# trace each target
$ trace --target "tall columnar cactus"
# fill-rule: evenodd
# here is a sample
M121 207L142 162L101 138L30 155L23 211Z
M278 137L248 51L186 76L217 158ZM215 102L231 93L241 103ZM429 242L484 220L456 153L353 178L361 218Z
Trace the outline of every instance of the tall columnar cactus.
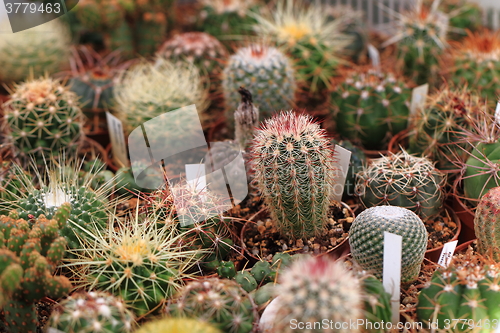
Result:
M9 100L3 104L5 114L3 122L8 135L8 139L12 145L16 155L25 158L32 154L39 164L43 164L43 157L56 156L63 150L72 151L82 138L83 114L77 102L77 95L64 86L57 80L46 78L32 79L17 85L12 89Z
M356 217L349 231L349 242L351 249L353 259L365 270L373 274L378 278L382 278L384 243L384 231L402 236L402 251L401 274L402 282L412 282L417 278L424 256L427 246L428 235L424 224L420 218L413 212L405 208L394 206L379 206L366 209Z
M419 294L417 309L417 313L419 320L430 323L448 331L493 332L500 322L500 309L498 305L500 294L500 267L498 263L488 262L484 263L482 259L468 253L461 257L455 257L447 268L439 268Z
M252 149L253 163L256 184L270 212L272 218L276 223L278 229L283 236L293 238L308 238L321 234L328 222L328 214L336 171L334 164L335 159L333 150L324 130L307 115L298 115L291 111L283 112L264 122L261 128L256 131Z
M115 87L115 98L120 116L124 119L130 130L153 118L185 106L196 104L198 113L202 115L207 106L207 92L196 66L190 63L175 64L166 60L163 60L154 64L142 62L133 66L123 73Z
M430 159L437 161L437 167L441 170L449 170L454 168L453 163L457 158L465 157L463 149L470 149L463 142L464 129L471 129L478 113L481 109L481 103L478 96L469 92L466 88L460 89L452 89L448 87L444 87L434 93L427 98L424 107L418 109L412 118L411 122L414 130L409 138L410 144L410 150L415 153L420 153Z
M289 58L276 48L258 44L254 44L247 47L241 48L235 54L231 56L223 72L222 85L227 106L226 118L231 125L234 121L233 113L240 103L240 96L238 93L238 88L243 87L249 91L253 97L253 101L260 110L260 120L267 118L277 111L286 110L290 110L293 104L296 88L293 68Z
M214 278L202 279L189 282L168 305L165 310L168 315L175 317L184 317L201 319L212 324L224 332L233 333L248 333L254 331L254 325L258 318L255 305L251 298L240 286L237 282L231 280Z
M308 6L303 0L280 0L273 11L266 14L250 14L258 21L253 27L259 37L273 41L277 45L284 48L286 52L294 61L298 81L306 85L310 92L314 93L330 86L330 79L336 73L337 67L340 62L339 55L351 42L353 38L341 32L344 26L343 20L331 20L325 7L316 4Z
M42 25L39 25L31 29L22 31L15 33L10 33L11 27L5 19L0 27L3 36L0 40L0 78L3 82L20 81L26 80L32 75L36 77L47 74L52 74L61 70L63 66L67 66L69 58L69 51L71 43L70 34L68 27L58 20L53 20Z
M496 261L500 261L500 233L498 229L500 225L498 221L498 217L500 212L500 187L496 187L489 190L482 198L475 211L474 226L475 233L477 237L478 247L478 251L483 255L492 257Z
M56 299L68 294L72 286L68 278L61 276L53 276L54 271L64 255L66 244L66 240L58 235L59 229L66 223L71 207L66 203L55 213L54 218L50 220L41 215L38 219L21 220L15 210L8 216L0 216L0 267L2 268L0 276L0 306L3 306L6 323L11 333L35 333L37 329L37 316L35 303L47 296Z
M413 211L425 220L435 216L441 211L445 195L444 188L447 176L435 168L434 163L424 157L417 157L409 154L404 150L398 153L372 160L371 164L357 174L357 181L356 190L365 207L370 207L382 205L400 206Z
M397 32L393 37L386 41L385 46L395 43L397 43L399 66L407 77L419 85L426 83L433 85L437 83L439 69L439 58L447 46L447 36L449 28L449 16L438 9L439 0L433 0L431 5L427 5L421 0L414 2L414 7L410 10L404 13L398 13L394 16L399 19L397 23Z
M500 89L498 88L500 65L500 32L492 32L485 29L475 33L468 31L467 36L461 41L453 44L454 49L452 53L452 57L453 65L449 71L452 81L456 84L467 84L469 88L479 93L482 98L486 99L489 105L496 106Z
M130 311L122 300L107 293L106 292L82 292L74 294L56 305L49 319L47 327L69 333L97 332L110 333L129 333L133 331L135 322L133 313Z
M200 320L188 318L165 318L149 322L140 327L141 328L135 332L138 333L183 333L187 332L194 333L222 333L222 331L216 328L211 324Z
M409 111L409 101L411 92L404 82L395 78L392 74L387 74L372 70L364 72L356 71L348 76L344 82L331 94L333 111L336 122L337 132L346 138L357 141L368 149L381 149L391 136L398 133L407 127Z

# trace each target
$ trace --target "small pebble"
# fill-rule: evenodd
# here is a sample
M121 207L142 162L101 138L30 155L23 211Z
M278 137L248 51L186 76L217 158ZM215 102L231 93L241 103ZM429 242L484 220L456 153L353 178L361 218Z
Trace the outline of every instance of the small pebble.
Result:
M301 248L305 247L304 246L303 240L302 239L298 239L296 242L296 247Z

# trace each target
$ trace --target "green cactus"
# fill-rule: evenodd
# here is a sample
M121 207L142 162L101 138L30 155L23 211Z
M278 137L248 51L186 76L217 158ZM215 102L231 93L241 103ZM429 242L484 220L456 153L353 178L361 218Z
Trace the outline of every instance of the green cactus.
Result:
M500 309L497 304L500 296L500 266L496 263L485 263L473 255L467 254L463 257L455 257L447 268L439 268L421 291L418 298L417 313L419 320L424 322L437 323L438 328L454 331L493 332L500 318Z
M407 127L409 112L409 100L411 92L404 82L395 78L392 74L386 74L373 70L365 72L357 71L346 79L331 95L333 112L336 122L336 132L350 140L357 141L367 149L381 149L391 136L400 132Z
M235 281L224 279L211 278L192 281L188 283L168 305L166 309L166 313L174 317L179 317L198 318L211 323L218 328L229 333L245 333L252 332L254 323L257 319L256 309L252 299L248 295Z
M212 325L203 321L194 319L182 318L165 318L149 322L143 325L136 333L184 333L188 332L193 333L222 333L222 331L216 328Z
M35 303L40 301L45 296L57 299L68 294L72 286L68 278L61 276L53 276L54 271L64 255L66 247L66 240L58 235L59 227L65 224L69 216L71 207L69 204L63 204L50 220L42 215L36 219L32 217L28 222L20 218L15 210L8 216L0 216L0 234L4 240L0 252L0 265L2 269L0 276L0 306L3 306L6 323L11 333L36 333L38 323Z
M153 55L158 49L162 42L163 42L167 32L167 17L164 10L160 11L154 8L148 8L143 12L138 14L139 18L137 19L133 31L137 53L141 56L146 56Z
M258 284L270 282L274 279L270 278L274 275L269 262L265 261L257 261L259 262L255 263L250 272L255 279Z
M266 121L256 132L252 147L253 163L256 184L270 212L272 219L283 236L293 238L308 238L321 234L328 222L328 215L336 170L334 164L334 153L324 130L307 115L297 115L290 111L281 113Z
M234 263L231 261L221 261L221 265L217 268L217 273L219 277L224 278L230 279L236 276L236 269Z
M256 289L258 285L258 284L255 278L250 272L246 271L239 271L235 276L235 280L246 292L250 292Z
M351 152L351 156L350 161L349 168L347 172L343 195L343 201L345 201L356 194L355 190L356 182L356 174L362 170L367 163L366 156L363 150L357 147L347 140L342 140L338 142L336 140L332 140L332 145L337 145L337 144Z
M222 85L227 107L226 117L229 124L234 124L234 110L238 108L241 100L241 96L238 92L239 87L243 87L249 91L253 97L253 101L260 111L260 121L268 118L274 113L278 111L291 109L294 102L296 87L293 68L289 59L278 49L261 44L253 44L246 47L240 48L235 54L231 56L223 72Z
M115 28L125 21L125 12L120 5L118 0L99 1L89 0L84 0L79 3L75 11L80 24L86 29L92 31L103 31L117 29Z
M370 164L357 174L357 180L356 191L365 207L384 205L398 206L412 210L424 221L439 214L442 209L445 196L444 187L446 183L446 175L435 168L433 162L424 157L417 157L409 154L404 150L396 154L392 154L372 160Z
M83 136L83 114L77 102L77 95L64 86L57 80L46 78L36 79L32 79L23 83L15 85L11 92L11 98L3 104L5 114L4 122L8 135L8 139L13 146L15 154L25 159L30 155L34 155L38 164L43 165L43 157L57 156L63 149L70 153L74 150Z
M481 199L475 212L474 224L474 228L477 238L478 248L478 252L486 256L491 256L493 260L500 261L500 232L498 231L497 218L500 211L500 187L494 187L487 192Z
M8 214L11 208L9 203L15 202L21 195L25 188L23 181L27 181L27 173L20 168L14 167L13 161L2 161L0 164L0 201L3 204L0 204L0 215L4 214ZM17 174L21 171L21 175Z
M461 40L464 36L465 28L471 31L475 31L479 29L483 26L483 14L484 12L481 6L477 3L464 0L444 0L440 2L439 8L442 12L449 13L449 26L454 29L450 33L450 39Z
M94 332L113 333L128 333L133 331L135 322L133 313L127 309L126 305L121 299L104 292L96 291L98 292L82 292L73 294L68 298L57 304L50 317L47 327L69 333L90 333Z
M4 20L0 28L2 32L2 37L0 40L0 79L5 83L13 81L17 82L25 80L31 77L37 77L48 74L53 74L61 70L69 61L69 53L71 42L69 28L59 20L52 20L42 25L38 25L31 29L22 31L15 33L10 33L11 29L8 20Z
M428 235L424 224L420 218L413 212L405 208L394 206L379 206L369 208L358 215L353 222L349 232L349 242L351 249L353 259L365 270L373 274L378 278L382 278L384 242L384 231L390 232L394 234L402 236L402 248L401 279L404 283L414 281L418 276L427 246Z

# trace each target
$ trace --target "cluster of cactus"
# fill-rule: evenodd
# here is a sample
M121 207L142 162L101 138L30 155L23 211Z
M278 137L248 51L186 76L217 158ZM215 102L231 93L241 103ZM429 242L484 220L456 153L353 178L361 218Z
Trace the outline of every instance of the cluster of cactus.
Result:
M134 315L126 306L122 300L108 293L96 291L90 292L81 292L73 294L69 297L56 305L49 319L47 327L68 333L100 332L107 333L129 333L133 331L135 322Z
M336 122L337 133L350 140L357 141L368 149L382 149L381 144L386 143L390 137L404 130L407 126L409 111L409 101L411 92L404 82L396 79L394 75L382 73L373 69L366 71L356 71L348 76L331 95L333 111Z
M463 142L464 129L471 129L478 113L481 109L481 103L478 96L467 91L467 89L452 89L448 87L443 87L428 97L423 107L416 110L411 120L414 130L409 138L410 150L415 153L420 153L428 158L437 162L437 167L441 170L450 170L454 168L453 163L457 158L464 157L464 149L469 148Z
M237 282L231 280L214 278L200 279L188 283L166 307L165 311L169 316L195 318L211 323L222 331L232 333L248 333L254 331L254 325L258 317L255 305L252 299L240 286Z
M253 27L259 37L273 41L278 46L283 47L287 54L293 59L299 82L307 84L307 87L312 94L330 86L330 80L334 75L340 62L339 55L351 43L352 37L341 32L345 23L341 20L331 20L325 7L317 4L308 6L303 0L279 0L272 13L265 15L251 14L258 21Z
M10 99L2 105L5 113L3 122L8 135L8 140L12 144L15 154L22 158L28 158L28 155L33 155L36 159L38 164L43 164L43 157L49 159L49 156L56 156L63 150L69 152L76 146L83 136L83 114L77 102L77 95L64 86L57 80L46 78L42 78L34 80L30 80L15 86L10 95Z
M391 321L390 295L385 292L380 281L372 277L359 278L354 274L346 269L340 261L336 261L322 257L306 257L295 262L280 275L279 282L275 288L275 293L278 297L278 307L273 327L275 332L324 332L328 330L324 326L318 327L314 322L320 322L324 323L324 319L328 319L331 331L341 323L355 322L360 319L372 322ZM350 327L349 332L363 332L361 325ZM302 327L294 328L294 323L302 323Z
M500 210L500 187L494 187L487 192L481 199L475 211L474 224L474 228L477 238L478 248L478 252L485 256L490 256L493 260L498 261L500 260L500 234L498 231L499 226L498 223L498 218Z
M263 44L254 44L240 49L231 57L223 72L222 86L227 106L226 118L230 124L234 123L233 113L240 103L240 96L238 93L238 88L243 87L251 92L254 102L260 111L260 120L270 117L275 111L288 110L293 106L296 88L294 76L294 71L291 63L287 56L277 49Z
M194 333L224 333L212 325L204 321L190 318L165 318L157 320L149 322L142 326L135 333L183 333L187 332Z
M115 86L115 98L119 114L124 120L130 131L147 121L168 112L190 105L195 104L199 114L203 114L208 105L206 88L200 76L198 68L194 64L187 62L179 64L173 63L162 59L154 64L147 62L141 62L131 67L120 77L119 81Z
M273 220L282 236L294 239L307 238L319 235L323 232L328 221L328 216L336 173L334 152L326 133L310 116L289 111L280 113L265 121L261 127L256 131L252 147L252 167L255 173L256 185L261 194Z
M44 216L27 220L20 219L18 213L14 210L7 216L0 216L0 283L0 307L3 307L7 325L11 333L36 333L38 323L35 303L47 296L57 299L68 294L72 287L70 280L63 276L53 276L53 272L64 256L67 241L59 235L59 231L67 222L71 207L64 203L54 215L54 219L49 220Z
M31 76L36 77L47 74L52 74L61 70L64 65L68 62L70 45L71 44L70 35L67 27L58 20L53 20L42 25L39 25L31 29L22 31L15 33L10 32L9 20L4 20L0 28L2 32L2 37L0 41L0 79L4 82L17 81L22 81L27 79Z
M404 150L396 154L392 154L372 160L370 164L357 174L356 191L365 207L370 207L382 205L389 205L402 207L411 210L420 216L424 221L439 214L442 208L445 195L444 191L446 182L446 175L439 171L428 158L410 155Z
M332 139L332 145L338 145L350 151L351 155L349 167L347 172L346 177L343 195L343 202L346 199L355 195L356 183L356 174L362 171L367 162L366 156L362 149L357 147L347 140L342 140L338 142Z
M420 321L434 323L436 329L454 331L465 331L490 332L494 331L500 318L500 310L498 306L498 299L500 295L500 266L496 263L486 261L469 252L463 255L455 256L447 268L439 268L421 291L418 299L417 314Z
M476 91L480 94L482 98L486 99L489 105L496 105L500 91L497 86L498 79L498 72L500 69L500 36L499 32L492 32L485 29L475 33L468 31L466 38L459 42L455 42L455 47L452 54L453 65L450 69L451 80L456 84L467 84L468 88Z
M355 218L349 232L349 242L353 259L365 270L374 275L381 280L382 276L384 245L384 232L386 231L397 235L402 236L401 280L406 283L414 281L418 276L427 246L428 236L426 228L422 220L413 212L405 208L394 206L378 206L366 209Z
M449 29L449 16L439 10L437 5L440 0L433 0L431 4L427 5L422 1L416 1L413 8L405 13L398 13L396 17L399 18L396 35L384 43L385 46L397 43L399 66L404 74L418 85L428 83L433 86L438 82L439 64L439 58L443 53L444 49L448 46L447 40L447 36Z

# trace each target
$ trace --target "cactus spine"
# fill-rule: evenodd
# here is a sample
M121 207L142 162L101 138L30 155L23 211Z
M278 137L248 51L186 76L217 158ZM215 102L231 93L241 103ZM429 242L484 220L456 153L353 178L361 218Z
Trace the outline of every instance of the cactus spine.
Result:
M334 154L332 148L324 130L307 115L297 115L290 111L283 112L264 122L261 128L256 131L252 149L253 167L257 186L281 234L292 239L299 238L308 238L318 235L323 231L328 220L328 214L335 177Z
M478 244L478 250L482 255L491 256L493 260L500 261L500 234L498 222L497 220L500 212L500 187L494 187L487 192L481 199L475 212L474 224L474 228Z

